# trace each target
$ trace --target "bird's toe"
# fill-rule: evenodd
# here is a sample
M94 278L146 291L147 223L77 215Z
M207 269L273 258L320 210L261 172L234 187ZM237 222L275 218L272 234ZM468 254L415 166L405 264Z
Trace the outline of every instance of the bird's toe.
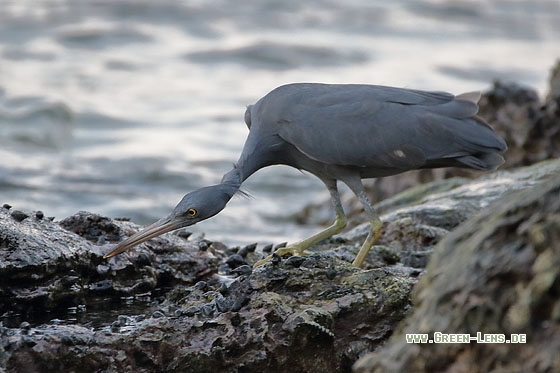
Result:
M291 245L293 246L279 248L271 254L260 260L256 262L253 266L255 268L261 266L267 262L271 261L275 258L283 257L289 254L292 256L305 256L307 255L302 248L296 245Z

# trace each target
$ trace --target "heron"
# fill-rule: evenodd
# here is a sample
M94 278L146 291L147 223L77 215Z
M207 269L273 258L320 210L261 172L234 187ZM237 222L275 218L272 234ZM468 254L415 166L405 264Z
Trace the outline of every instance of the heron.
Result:
M324 230L308 238L277 250L271 255L256 263L260 266L274 255L304 255L308 248L344 230L347 222L338 191L338 181L346 184L362 204L369 223L369 231L352 264L361 267L369 251L382 232L382 221L366 195L362 180L393 175L416 169L455 167L485 171L495 169L505 161L500 154L507 149L506 143L477 112L480 92L472 92L456 95L439 91L427 91L376 85L348 84L293 83L278 87L247 108L244 117L249 133L237 163L222 178L220 183L196 190L185 195L170 214L123 241L103 258L110 258L161 234L198 223L219 213L240 189L241 184L259 169L273 165L285 165L309 172L321 180L329 192L335 214L334 222Z

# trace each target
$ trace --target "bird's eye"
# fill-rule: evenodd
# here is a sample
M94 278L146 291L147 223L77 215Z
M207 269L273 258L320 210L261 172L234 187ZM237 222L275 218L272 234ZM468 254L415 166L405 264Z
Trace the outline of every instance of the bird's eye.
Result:
M193 217L197 215L197 210L193 208L189 208L186 213L188 217Z

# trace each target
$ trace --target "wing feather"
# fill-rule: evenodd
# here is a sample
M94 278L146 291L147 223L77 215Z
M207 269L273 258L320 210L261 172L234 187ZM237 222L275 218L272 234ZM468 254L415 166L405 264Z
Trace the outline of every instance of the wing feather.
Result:
M260 124L274 127L280 137L311 158L326 163L336 165L407 169L416 168L432 160L465 156L475 153L490 153L505 150L505 144L484 121L475 116L478 110L476 93L469 93L458 96L443 92L429 92L407 89L367 85L333 85L302 83L279 87L255 104L258 118L266 118L266 123Z

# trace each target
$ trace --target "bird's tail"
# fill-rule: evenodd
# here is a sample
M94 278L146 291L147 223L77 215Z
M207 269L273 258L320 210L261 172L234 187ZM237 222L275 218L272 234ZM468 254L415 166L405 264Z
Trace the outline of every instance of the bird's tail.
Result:
M493 170L497 168L504 163L504 158L500 154L494 153L482 153L484 154L471 155L455 158L456 161L460 163L465 167L471 168L479 170Z
M478 109L478 102L481 96L480 92L469 92L458 95L452 100L444 104L430 107L430 111L440 118L442 117L446 127L453 132L452 136L455 150L438 159L432 159L427 162L427 167L445 167L449 166L469 168L480 170L493 170L504 163L504 158L499 154L507 150L507 145L503 138L499 136L483 118L477 115Z

